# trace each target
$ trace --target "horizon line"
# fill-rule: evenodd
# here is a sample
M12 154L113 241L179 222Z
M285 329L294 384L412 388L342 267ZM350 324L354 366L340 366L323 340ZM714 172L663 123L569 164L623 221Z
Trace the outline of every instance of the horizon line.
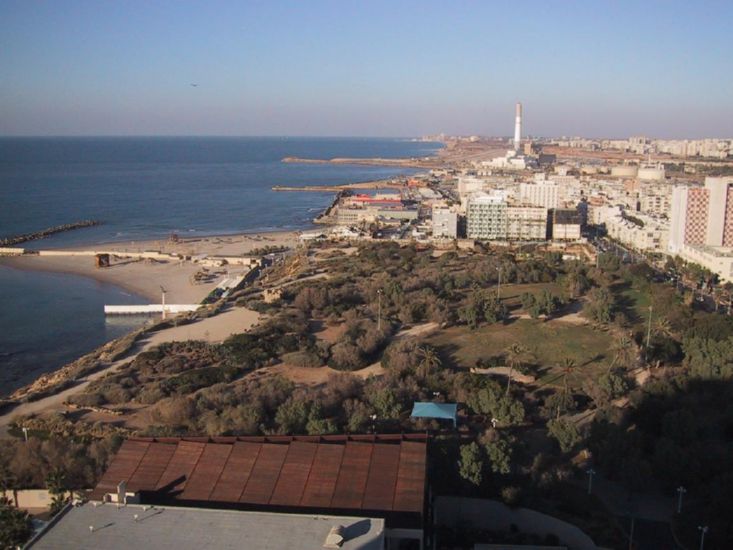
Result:
M440 132L431 134L396 136L362 135L319 135L297 134L158 134L0 134L0 139L82 139L105 138L113 139L134 138L211 138L224 139L228 138L237 139L245 138L292 139L381 139L404 140L422 140L427 137L436 137L442 134L447 138L464 138L477 137L482 139L513 140L513 135L454 134ZM535 139L562 139L569 140L576 139L599 140L622 140L634 137L642 137L653 140L677 141L682 140L694 141L707 140L724 140L733 141L733 137L715 137L711 136L695 138L689 137L654 137L650 135L637 133L626 136L615 136L591 137L579 135L527 135L522 138L523 142ZM425 142L440 143L440 140L428 140Z

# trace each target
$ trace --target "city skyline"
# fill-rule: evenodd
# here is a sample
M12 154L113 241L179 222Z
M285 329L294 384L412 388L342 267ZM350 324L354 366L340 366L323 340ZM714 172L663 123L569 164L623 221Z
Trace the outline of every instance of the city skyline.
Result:
M647 2L643 12L632 2L567 3L558 5L527 1L510 7L488 4L392 3L347 4L320 2L309 5L218 2L212 6L177 2L107 4L80 2L30 4L8 0L0 6L0 67L5 77L0 88L0 135L213 135L414 136L437 133L511 136L513 104L521 100L525 109L524 134L544 136L624 137L641 134L661 138L729 138L733 109L727 95L733 83L726 54L727 24L733 14L731 4L707 1L703 7L679 2Z

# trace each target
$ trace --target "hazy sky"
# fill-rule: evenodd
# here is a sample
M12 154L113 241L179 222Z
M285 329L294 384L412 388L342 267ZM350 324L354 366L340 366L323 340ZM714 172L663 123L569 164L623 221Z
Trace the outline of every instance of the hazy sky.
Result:
M509 136L513 130L513 104L519 99L525 106L525 131L539 135L625 136L639 134L661 137L733 137L732 1L475 1L243 1L69 1L0 0L0 135L306 135L407 136L438 132Z

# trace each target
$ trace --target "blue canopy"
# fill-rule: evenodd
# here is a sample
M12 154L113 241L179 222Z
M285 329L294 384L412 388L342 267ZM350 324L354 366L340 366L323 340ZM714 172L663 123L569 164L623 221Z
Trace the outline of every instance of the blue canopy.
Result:
M432 418L449 419L453 421L455 427L457 423L457 404L453 403L416 402L415 402L412 410L411 417L420 418Z

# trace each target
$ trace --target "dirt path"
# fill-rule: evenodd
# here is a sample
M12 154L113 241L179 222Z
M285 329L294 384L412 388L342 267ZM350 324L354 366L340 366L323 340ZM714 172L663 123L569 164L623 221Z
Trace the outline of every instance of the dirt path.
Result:
M110 364L101 370L79 380L77 384L70 388L53 395L34 401L20 404L5 414L0 415L0 438L8 436L7 430L10 422L15 416L37 414L45 412L60 411L67 410L63 404L70 396L84 391L90 383L114 371L124 364L130 362L140 353L165 342L192 340L204 340L212 343L221 342L232 334L244 332L256 324L259 320L259 313L243 308L231 308L218 315L190 324L158 331L138 341L126 356Z

